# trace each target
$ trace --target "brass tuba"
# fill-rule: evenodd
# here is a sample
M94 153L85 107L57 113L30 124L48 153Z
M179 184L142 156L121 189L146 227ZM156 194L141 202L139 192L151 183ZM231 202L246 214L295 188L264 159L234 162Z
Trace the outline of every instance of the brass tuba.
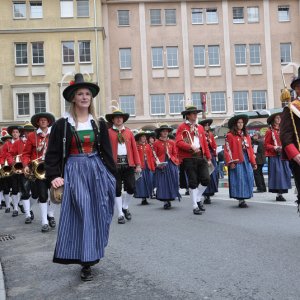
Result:
M2 169L2 177L8 177L12 175L13 173L12 166L9 165L7 160L5 160L4 166L3 164L1 171Z
M194 143L190 133L188 130L183 130L182 133L182 138L184 141L192 146L194 146ZM186 136L184 138L184 132Z
M17 155L15 160L15 164L14 162L12 169L13 173L18 174L22 174L23 172L23 165L20 158L20 155Z
M34 159L31 163L33 173L36 178L36 179L43 180L46 178L45 175L45 162L40 158Z

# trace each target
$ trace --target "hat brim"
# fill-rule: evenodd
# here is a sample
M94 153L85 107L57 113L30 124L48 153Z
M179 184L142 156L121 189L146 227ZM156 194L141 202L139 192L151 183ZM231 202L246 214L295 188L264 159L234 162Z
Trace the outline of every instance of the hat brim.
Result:
M228 122L228 128L231 129L236 123L239 119L243 119L244 123L244 126L246 126L248 122L249 118L247 115L242 114L240 115L236 115L231 118Z
M210 125L209 126L213 123L213 119L205 119L197 123L203 126L206 124Z
M66 101L70 102L73 100L72 97L73 96L75 91L81 88L86 88L90 90L92 94L92 97L95 98L98 94L100 90L99 86L93 83L87 82L79 82L81 83L77 83L67 86L63 92L63 96Z
M167 128L156 128L155 130L156 134L160 134L160 132L164 130L168 130L169 133L173 131L173 128L169 127L165 127Z
M105 117L107 121L107 122L112 123L113 123L113 118L119 116L123 117L123 123L125 123L129 118L129 114L127 113L113 113L111 114L106 114Z
M31 119L31 123L35 128L39 128L38 122L40 118L47 118L49 122L48 128L49 127L51 127L55 121L55 117L52 114L48 113L38 113L34 115L33 115Z
M4 141L8 139L12 139L12 136L10 136L7 135L0 138L2 139L0 140Z
M197 110L186 110L181 112L182 115L185 116L188 114L193 113L197 113L197 114L201 112L203 112L203 110L199 109L195 109Z
M292 81L291 85L290 85L293 90L295 90L295 86L298 84L300 84L300 78L299 77L297 78L296 79Z
M278 112L273 114L267 118L267 122L269 125L273 123L274 120L277 115L281 115L281 112Z
M141 136L146 136L146 139L149 135L149 133L141 132L143 133L139 133L135 135L135 140L138 141Z
M12 135L12 131L16 129L19 130L20 133L22 128L20 126L16 125L11 125L13 126L8 126L7 128L7 132L10 134L8 135Z

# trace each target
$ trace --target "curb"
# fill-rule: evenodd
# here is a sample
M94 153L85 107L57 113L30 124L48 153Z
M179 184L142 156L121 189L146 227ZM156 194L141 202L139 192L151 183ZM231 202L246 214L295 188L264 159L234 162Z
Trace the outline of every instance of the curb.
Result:
M4 281L4 276L1 261L0 264L0 300L6 300L6 295Z

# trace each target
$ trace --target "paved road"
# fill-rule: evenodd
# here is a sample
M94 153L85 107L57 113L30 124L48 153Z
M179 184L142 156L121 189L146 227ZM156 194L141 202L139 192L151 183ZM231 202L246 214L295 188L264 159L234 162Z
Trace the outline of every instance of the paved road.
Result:
M7 299L103 299L107 300L124 299L262 299L299 299L300 291L299 279L300 269L300 220L293 202L297 198L291 191L288 196L288 202L283 204L276 203L272 194L256 194L248 209L238 209L236 201L228 199L228 189L222 188L207 208L207 212L201 216L193 216L190 201L186 196L181 202L176 201L171 210L166 211L161 208L161 203L151 199L151 205L141 207L136 199L132 206L133 220L123 225L118 225L115 218L112 225L109 245L106 250L106 256L95 268L95 278L93 282L82 283L79 278L80 266L60 266L51 262L56 236L56 230L45 234L40 233L39 219L30 225L23 224L24 217L13 218L0 210L0 232L14 234L16 239L0 243L0 255L4 274Z

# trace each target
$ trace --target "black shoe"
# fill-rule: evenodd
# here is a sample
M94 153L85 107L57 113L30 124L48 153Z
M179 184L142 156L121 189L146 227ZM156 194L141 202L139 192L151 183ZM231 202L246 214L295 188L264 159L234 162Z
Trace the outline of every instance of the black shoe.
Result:
M148 199L143 198L142 203L141 201L141 205L148 205L149 204L147 200Z
M2 210L2 204L0 204L0 210Z
M263 193L265 191L260 190L257 190L253 191L253 193Z
M1 203L2 207L6 207L6 204L4 200L1 200Z
M118 224L125 224L125 220L124 216L120 216L119 218L118 216Z
M190 195L189 190L186 190L185 195L188 195L186 196Z
M166 201L168 202L164 204L164 209L170 209L171 207L171 202L170 201Z
M47 219L49 223L49 225L51 228L55 228L56 226L56 222L54 217L51 217L47 216Z
M18 205L18 206L23 214L25 214L24 206L19 204Z
M25 224L31 224L32 222L32 221L31 217L26 217L25 222Z
M125 217L127 220L131 220L132 218L132 216L129 210L127 209L122 209L123 212Z
M90 281L94 278L93 277L91 270L91 267L89 266L86 266L82 267L82 268L80 276L82 281Z
M49 225L48 224L44 224L43 226L42 224L41 232L44 232L42 233L47 232L49 231Z
M239 208L247 208L248 206L246 202L245 201L241 201L239 204Z
M18 216L18 211L16 210L14 210L12 214L12 217L14 217Z
M6 208L5 211L5 213L10 213L10 208Z
M199 208L195 208L194 210L193 208L193 213L196 215L202 215L202 213Z
M201 201L197 202L198 207L200 211L204 212L205 210L205 208Z
M34 214L32 210L30 211L31 219L32 220L34 220Z
M210 196L205 196L204 203L205 204L211 204L211 201Z

